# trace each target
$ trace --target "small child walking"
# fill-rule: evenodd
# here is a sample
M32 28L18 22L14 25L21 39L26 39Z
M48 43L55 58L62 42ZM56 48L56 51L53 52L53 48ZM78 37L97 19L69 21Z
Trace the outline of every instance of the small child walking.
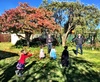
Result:
M69 53L67 49L68 49L68 46L65 46L61 56L61 63L63 67L68 67L69 61Z
M16 75L21 76L22 76L22 73L25 66L25 62L26 58L30 57L31 56L33 55L29 52L27 54L25 50L21 50L21 52L20 57L16 66L17 70L15 71Z
M45 55L42 44L40 47L40 51L39 58L41 59L45 58Z
M50 58L52 59L56 59L57 58L56 53L55 47L53 45L52 48L50 52Z

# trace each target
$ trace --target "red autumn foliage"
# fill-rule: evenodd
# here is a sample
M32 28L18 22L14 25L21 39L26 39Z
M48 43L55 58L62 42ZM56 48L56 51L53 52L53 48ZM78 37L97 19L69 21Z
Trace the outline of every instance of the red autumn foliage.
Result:
M60 26L56 24L53 17L52 18L53 14L51 11L47 11L46 9L30 7L27 3L19 3L21 4L17 7L16 8L5 11L4 14L3 13L0 17L0 30L4 31L15 32L13 33L21 31L19 32L25 32L32 33L37 30L40 31L38 30L43 28L41 27L49 29L53 31L55 30L59 30L60 28Z

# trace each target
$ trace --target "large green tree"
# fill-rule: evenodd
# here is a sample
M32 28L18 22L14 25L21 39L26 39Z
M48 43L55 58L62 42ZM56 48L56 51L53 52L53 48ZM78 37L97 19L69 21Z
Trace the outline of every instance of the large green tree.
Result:
M16 33L18 36L18 33L23 33L25 34L25 38L27 42L28 47L29 45L31 33L32 34L36 32L41 32L42 29L49 29L50 31L59 30L60 26L56 24L56 21L55 23L53 16L52 18L53 13L52 12L47 10L43 8L37 8L31 7L26 3L20 3L20 5L16 8L5 11L4 14L3 13L0 17L0 30L4 32Z
M62 35L63 39L62 37L63 41L61 42L63 42L63 46L64 46L69 33L74 29L79 32L80 31L81 33L86 32L87 28L89 30L91 29L92 31L97 27L100 22L100 10L96 7L93 5L85 5L79 2L71 2L59 0L53 0L51 3L47 4L47 0L44 0L44 1L46 4L47 5L43 4L41 6L49 10L51 10L55 13L54 16L55 18L57 23L60 24L62 25L60 26L64 26L64 34ZM65 21L65 25L64 23ZM82 30L79 30L80 29Z

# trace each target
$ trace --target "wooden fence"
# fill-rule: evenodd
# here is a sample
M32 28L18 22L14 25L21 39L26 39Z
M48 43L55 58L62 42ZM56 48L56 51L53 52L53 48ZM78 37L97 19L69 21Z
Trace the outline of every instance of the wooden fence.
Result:
M0 42L10 42L11 40L11 34L0 34Z

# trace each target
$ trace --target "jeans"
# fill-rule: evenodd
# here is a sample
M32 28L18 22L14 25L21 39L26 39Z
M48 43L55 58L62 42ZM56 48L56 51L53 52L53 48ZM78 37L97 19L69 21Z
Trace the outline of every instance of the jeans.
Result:
M52 43L49 43L47 44L48 48L48 53L50 53L52 47Z
M78 53L78 48L80 48L80 54L82 55L83 54L82 45L83 44L79 44L77 45L76 46L76 56Z

